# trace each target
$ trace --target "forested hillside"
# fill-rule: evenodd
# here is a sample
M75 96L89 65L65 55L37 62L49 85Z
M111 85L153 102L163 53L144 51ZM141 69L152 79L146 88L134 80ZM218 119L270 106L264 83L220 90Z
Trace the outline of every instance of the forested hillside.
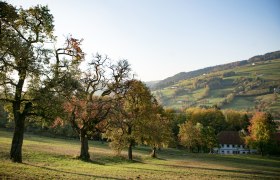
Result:
M280 60L279 58L280 52L278 51L273 53L269 53L261 56L256 56L244 61L240 61L224 65L206 68L188 73L180 73L172 77L174 81L161 86L163 82L158 83L157 88L153 92L159 101L166 107L181 109L183 108L202 106L211 106L216 105L223 109L232 109L252 111L256 110L267 111L271 112L275 118L279 118L280 100L279 101L280 85ZM163 81L167 82L167 79Z

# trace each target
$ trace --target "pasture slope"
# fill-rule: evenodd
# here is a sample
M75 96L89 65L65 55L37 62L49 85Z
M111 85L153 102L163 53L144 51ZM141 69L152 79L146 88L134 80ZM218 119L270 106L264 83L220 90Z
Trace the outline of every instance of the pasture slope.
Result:
M126 152L123 152L123 157L116 157L109 147L107 143L95 142L90 142L90 151L92 162L84 162L77 159L76 156L79 152L79 140L74 140L44 137L28 134L26 134L23 146L23 164L13 163L9 160L9 152L12 133L4 130L0 130L0 179L280 179L280 157L262 157L254 155L224 155L202 154L190 154L183 150L173 149L164 149L159 152L157 159L153 159L148 156L150 151L149 147L138 146L134 148L134 161L131 162L125 159Z
M191 107L210 106L217 105L223 109L233 109L245 111L250 111L261 110L270 112L276 119L280 118L280 112L279 114L280 104L280 58L267 61L261 61L256 63L233 67L231 69L215 71L178 81L171 84L163 88L154 89L152 92L163 105L168 108L183 109Z

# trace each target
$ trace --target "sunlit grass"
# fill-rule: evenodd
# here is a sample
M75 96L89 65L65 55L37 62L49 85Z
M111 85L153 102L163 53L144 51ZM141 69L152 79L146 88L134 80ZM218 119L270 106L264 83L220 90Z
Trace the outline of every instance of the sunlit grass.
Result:
M135 147L133 153L135 161L131 162L126 159L126 152L124 151L121 157L117 157L109 148L107 143L90 141L90 148L91 162L85 162L81 161L76 158L79 152L80 145L77 139L71 140L42 137L31 135L25 135L23 150L23 164L12 163L9 159L9 151L11 140L11 133L1 130L0 133L0 179L16 179L219 179L264 179L268 178L277 179L280 171L280 159L275 157L243 156L231 155L193 154L188 153L184 150L172 149L164 149L159 152L158 159L153 159L149 157L150 148L143 146Z

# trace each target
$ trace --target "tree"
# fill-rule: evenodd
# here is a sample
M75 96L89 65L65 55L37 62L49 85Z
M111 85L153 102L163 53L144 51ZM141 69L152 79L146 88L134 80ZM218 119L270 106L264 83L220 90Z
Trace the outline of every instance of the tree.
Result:
M171 122L163 108L157 104L156 100L153 101L152 108L151 108L149 113L150 117L143 120L145 122L139 127L141 128L140 133L138 138L138 142L143 140L143 143L152 147L152 152L150 156L154 158L157 157L156 150L160 148L168 145L172 140L172 132L170 126L171 126Z
M143 82L134 79L125 82L126 91L118 95L119 99L120 99L115 106L114 110L113 115L109 120L109 126L107 132L107 136L114 144L113 148L120 149L124 148L124 144L128 149L128 159L131 160L133 159L132 154L132 148L137 140L141 145L141 138L139 139L141 132L141 128L146 120L150 120L150 114L152 107L153 103L152 103L154 99L150 91Z
M94 133L98 132L99 128L101 128L97 126L102 126L102 120L104 120L108 114L110 110L111 107L109 98L95 96L95 97L92 98L92 101L88 101L84 99L79 99L75 97L70 101L66 103L64 107L66 112L70 115L68 117L73 129L79 134L81 145L79 158L87 162L90 158L88 142L88 138L90 138Z
M200 149L209 150L210 154L211 153L213 148L216 147L217 143L217 138L215 133L215 129L213 127L209 126L204 127L202 124L198 123L195 125L190 121L188 121L183 124L179 125L180 129L179 135L178 135L181 145L188 147L188 148L190 152L194 152L195 147L199 153Z
M47 45L54 41L53 32L54 27L53 22L53 16L50 14L47 6L37 6L26 9L21 8L17 9L11 5L5 2L0 2L0 70L0 82L1 100L9 104L7 109L10 109L10 117L12 117L15 123L12 144L10 154L10 158L15 162L22 162L22 149L24 129L26 119L30 116L41 116L46 117L52 114L54 107L52 103L59 102L59 92L66 90L64 80L70 79L71 70L70 65L79 64L79 60L83 58L84 54L80 48L79 40L72 38L68 39L68 46L54 51L49 49ZM71 60L65 58L71 56ZM56 56L51 56L53 52ZM61 55L64 60L60 60ZM55 101L50 103L50 99Z
M249 136L245 137L245 141L247 145L251 145L257 147L261 154L263 156L266 150L266 146L273 141L273 136L276 131L276 126L271 115L272 114L261 112L256 112L250 121L250 125L248 128L249 132Z
M203 127L201 134L202 132L202 138L203 146L207 148L208 149L211 154L213 149L215 147L217 147L218 143L217 139L217 135L215 133L215 129L213 127L209 126L205 127Z
M215 130L215 134L219 133L220 132L226 128L226 124L224 115L223 114L220 109L214 108L208 108L210 109L202 108L189 108L186 112L187 116L187 120L192 122L194 124L200 123L205 127L209 126L214 128Z
M190 152L193 152L194 148L197 148L199 151L199 147L197 146L200 146L202 142L201 132L200 129L200 125L195 126L191 121L187 121L183 124L179 125L180 128L178 137L181 144L182 145L188 148Z
M172 131L173 139L175 141L171 141L174 143L170 145L173 147L177 147L179 144L178 136L179 132L179 125L184 123L186 120L186 113L183 112L185 111L170 109L165 109L165 116L169 119L171 124L170 127Z
M224 113L225 118L227 125L227 129L230 130L239 131L243 129L245 130L245 129L247 130L249 124L249 120L246 112L242 112L231 110L225 110Z
M11 149L10 154L10 158L15 162L22 162L22 146L25 120L32 107L32 102L25 99L24 94L25 85L28 78L34 76L38 76L43 70L43 65L46 59L44 58L47 52L43 45L44 42L52 38L53 27L53 17L46 6L36 6L25 10L21 8L17 9L11 5L4 2L0 2L0 21L1 25L0 44L0 59L1 57L0 66L1 71L0 75L1 95L2 95L1 99L12 104L12 112L15 125Z
M79 158L86 161L90 160L88 141L88 138L92 136L95 133L101 132L106 125L107 125L105 120L112 110L114 102L119 100L117 94L121 93L123 89L122 82L128 78L130 69L128 62L125 60L120 61L116 64L112 64L112 62L107 57L103 58L101 55L97 54L94 58L88 65L88 70L84 73L81 74L80 87L74 96L66 102L64 107L67 114L67 119L71 124L74 130L78 133L80 137L81 147L80 154Z

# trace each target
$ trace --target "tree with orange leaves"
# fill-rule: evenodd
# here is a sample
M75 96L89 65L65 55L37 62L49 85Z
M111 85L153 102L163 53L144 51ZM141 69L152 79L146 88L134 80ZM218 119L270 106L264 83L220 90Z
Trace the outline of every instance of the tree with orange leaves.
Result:
M246 144L257 148L260 152L262 156L263 156L266 150L267 145L271 142L273 138L273 134L274 134L276 130L276 126L271 115L271 114L263 112L256 112L250 121L250 126L248 127L249 135L245 137L245 140Z
M88 65L88 71L81 73L79 81L79 87L74 95L64 104L64 108L66 115L66 119L70 122L73 129L78 133L80 137L81 147L79 158L85 161L89 161L90 159L89 148L88 143L88 139L95 133L101 132L107 124L106 118L111 112L114 104L116 104L115 102L119 100L117 94L121 93L124 89L123 82L127 80L129 77L130 66L126 60L119 61L115 64L108 58L97 54L94 58Z

